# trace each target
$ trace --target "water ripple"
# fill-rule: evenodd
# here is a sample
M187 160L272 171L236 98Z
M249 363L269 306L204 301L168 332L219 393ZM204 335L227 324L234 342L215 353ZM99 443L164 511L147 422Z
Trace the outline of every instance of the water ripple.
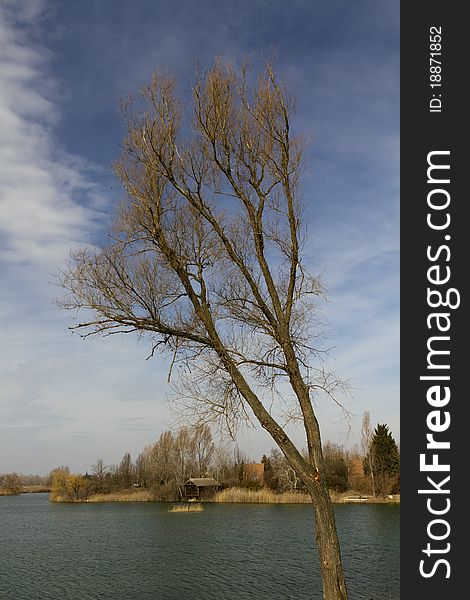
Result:
M322 600L319 569L314 546L312 509L301 505L207 505L201 513L168 513L165 503L64 505L48 503L47 494L0 498L0 600L307 600ZM399 600L399 507L383 505L341 505L335 509L351 600Z

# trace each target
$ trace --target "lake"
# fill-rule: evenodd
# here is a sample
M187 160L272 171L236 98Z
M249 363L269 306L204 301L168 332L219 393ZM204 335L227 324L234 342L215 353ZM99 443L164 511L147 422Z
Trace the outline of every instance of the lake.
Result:
M270 600L309 600L322 598L319 568L314 544L312 509L307 505L266 505L206 504L203 513L169 513L170 503L57 504L48 502L48 494L31 494L12 497L0 497L0 599L5 600ZM400 507L396 505L336 505L335 510L350 600L399 600L399 537Z

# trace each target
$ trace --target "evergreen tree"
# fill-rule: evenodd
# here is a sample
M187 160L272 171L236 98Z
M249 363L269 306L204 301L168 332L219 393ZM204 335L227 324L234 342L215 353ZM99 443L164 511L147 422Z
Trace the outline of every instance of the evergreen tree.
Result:
M389 493L391 489L395 487L394 484L398 481L400 469L400 460L398 447L393 437L386 424L378 424L374 432L368 454L364 462L364 470L366 474L370 471L369 465L372 465L373 473L376 484L376 492L384 494Z
M271 489L276 490L278 487L278 481L271 460L264 453L260 462L264 465L264 481L267 486Z

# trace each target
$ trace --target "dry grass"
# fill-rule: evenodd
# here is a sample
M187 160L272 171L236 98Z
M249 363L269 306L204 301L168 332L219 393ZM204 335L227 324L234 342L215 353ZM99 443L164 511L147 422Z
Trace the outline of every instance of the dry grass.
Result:
M167 510L170 512L185 512L183 513L192 512L200 512L204 510L204 507L199 503L193 503L187 502L185 503L175 504Z
M312 501L307 494L300 492L290 492L276 493L269 489L253 490L241 488L228 488L216 494L212 501L219 503L255 503L278 504L308 504ZM90 495L87 499L79 500L78 502L100 503L107 502L153 502L158 500L153 492L146 490L136 490L132 491ZM330 491L330 496L333 503L400 503L400 495L395 495L391 497L379 497L375 498L350 491L342 493ZM173 512L180 512L203 511L203 506L199 503L190 503L175 504L168 511ZM61 496L50 495L50 500L56 502L69 502L74 501Z
M135 490L137 491L125 492L120 492L105 494L98 494L90 495L86 501L98 503L101 502L150 502L155 501L155 494L147 490Z
M251 490L240 488L229 488L216 494L214 498L214 502L225 503L266 503L285 504L289 503L301 504L310 503L311 499L307 494L299 492L291 492L275 493L271 490L267 489L257 490Z
M255 490L251 490L240 488L228 488L216 494L213 501L221 503L261 503L290 504L310 504L311 500L308 494L300 492L290 492L276 493L269 489ZM366 503L370 504L389 503L400 503L400 495L382 497L362 496L353 491L349 491L344 493L339 493L331 490L330 495L332 503Z
M60 503L65 502L71 502L64 496L59 494L53 493L51 493L49 497L49 501L52 502L56 502Z
M26 485L22 487L21 493L46 493L51 491L51 489L49 486L39 485Z
M0 496L17 495L23 493L39 493L50 492L50 487L39 485L29 485L27 486L21 486L17 491L13 491L5 488L0 488Z
M96 494L90 495L86 498L78 499L72 499L65 496L51 493L50 497L50 501L55 502L76 502L81 503L85 502L92 503L119 502L151 502L155 501L155 494L146 490L135 490L137 491L125 492L118 492L106 494Z
M372 495L362 494L353 490L349 490L346 492L341 493L330 491L330 496L333 503L360 504L400 504L400 494L373 497Z
M17 495L21 492L13 492L10 490L4 488L0 488L0 496L6 496Z

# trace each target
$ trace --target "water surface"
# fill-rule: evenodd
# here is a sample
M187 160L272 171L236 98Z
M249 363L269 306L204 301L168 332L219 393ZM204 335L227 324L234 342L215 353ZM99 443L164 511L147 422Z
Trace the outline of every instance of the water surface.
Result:
M167 503L58 504L49 502L47 493L0 498L0 599L6 600L322 600L318 561L314 544L312 509L307 505L262 505L206 504L203 513L169 513ZM351 600L399 600L399 505L336 505L335 511L348 587Z

